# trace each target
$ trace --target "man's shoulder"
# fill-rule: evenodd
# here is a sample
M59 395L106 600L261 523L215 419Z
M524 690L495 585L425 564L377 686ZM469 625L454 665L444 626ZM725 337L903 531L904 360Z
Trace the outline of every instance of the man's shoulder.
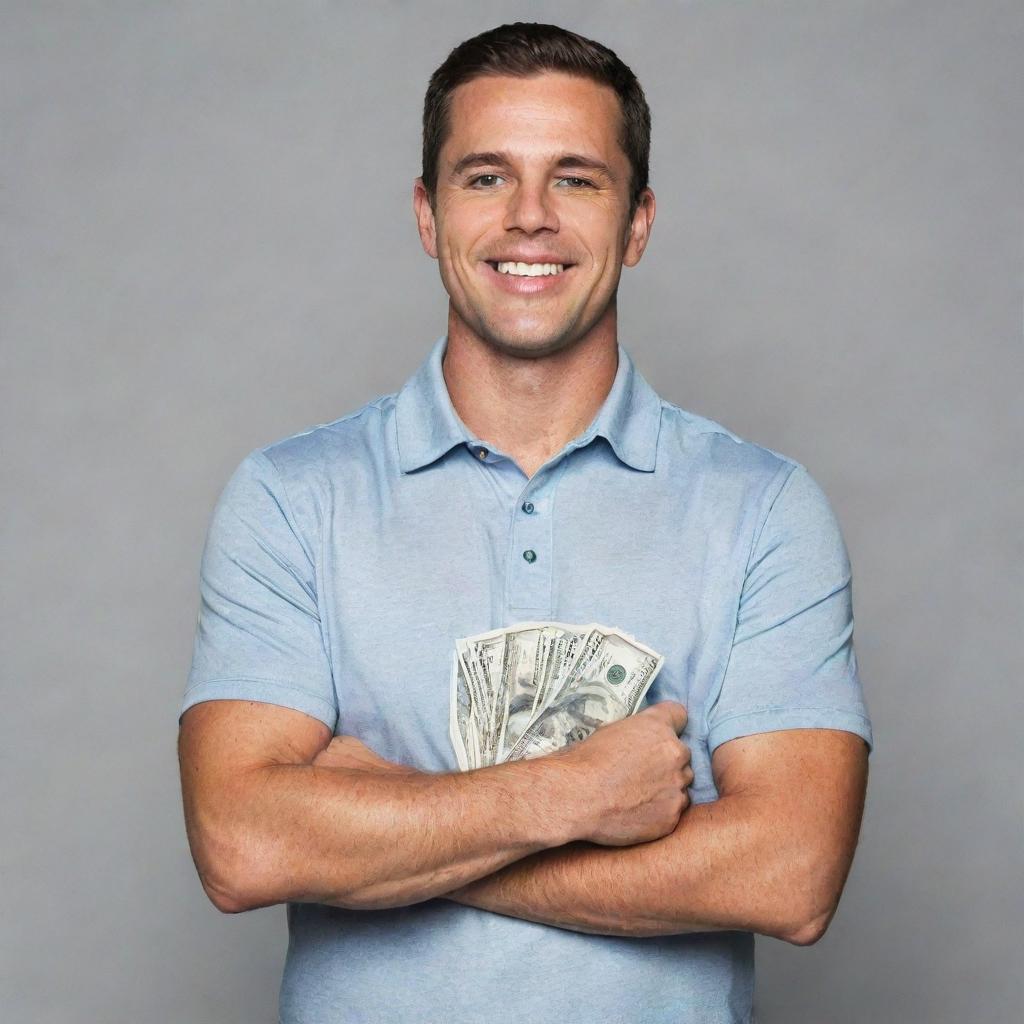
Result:
M286 482L311 481L326 472L336 472L340 466L378 455L387 433L385 422L394 404L397 392L378 397L332 421L317 424L258 448L251 455L268 461Z
M662 423L659 447L670 453L678 453L691 467L696 462L700 470L717 475L743 478L749 482L766 483L787 478L793 470L806 468L794 458L740 435L718 421L692 412L661 398L661 413Z

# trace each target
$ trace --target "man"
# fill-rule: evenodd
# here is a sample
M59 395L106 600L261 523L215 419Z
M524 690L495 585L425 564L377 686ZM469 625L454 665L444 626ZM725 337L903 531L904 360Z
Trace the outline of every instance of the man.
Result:
M432 78L425 105L423 175L413 190L419 235L450 296L448 329L406 387L340 419L250 453L221 494L203 555L201 612L181 723L180 754L188 837L206 893L226 913L287 902L290 939L279 1008L284 1024L363 1021L750 1021L755 932L803 946L817 941L833 916L852 860L862 811L871 733L853 656L850 565L828 500L802 466L658 398L616 340L616 291L621 268L639 262L654 224L655 198L647 183L650 114L637 80L608 48L552 26L516 25L497 28L458 46ZM604 623L621 628L666 656L643 711L551 755L459 773L448 733L448 676L455 639L527 619Z

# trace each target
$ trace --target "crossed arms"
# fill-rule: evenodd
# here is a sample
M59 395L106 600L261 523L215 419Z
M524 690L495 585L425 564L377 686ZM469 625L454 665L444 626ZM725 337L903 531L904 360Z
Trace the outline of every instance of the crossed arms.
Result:
M179 754L188 838L203 887L218 910L233 913L290 900L365 909L404 906L439 896L497 913L594 934L640 936L737 929L753 931L803 946L819 940L835 912L856 848L867 782L867 746L853 733L827 729L791 729L730 740L717 748L711 761L719 800L690 807L685 788L692 781L687 748L676 738L686 720L682 706L666 702L596 731L588 740L556 755L460 773L425 773L385 761L351 737L332 738L326 725L300 712L252 701L212 700L189 707L182 720Z

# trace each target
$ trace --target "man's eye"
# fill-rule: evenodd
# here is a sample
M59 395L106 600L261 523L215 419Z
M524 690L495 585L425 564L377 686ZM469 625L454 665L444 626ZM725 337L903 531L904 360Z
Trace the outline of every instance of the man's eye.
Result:
M470 184L476 186L481 186L485 188L492 187L498 182L503 180L499 175L493 174L484 174L477 176L471 180Z
M579 177L571 176L560 179L561 181L567 183L571 188L586 187L592 187L593 183L586 179Z

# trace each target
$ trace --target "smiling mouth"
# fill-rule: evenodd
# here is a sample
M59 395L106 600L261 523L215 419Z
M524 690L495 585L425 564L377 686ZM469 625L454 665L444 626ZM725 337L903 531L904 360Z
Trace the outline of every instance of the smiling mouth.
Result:
M574 265L570 263L531 263L508 261L486 261L498 273L521 277L531 277L552 276L560 274Z

